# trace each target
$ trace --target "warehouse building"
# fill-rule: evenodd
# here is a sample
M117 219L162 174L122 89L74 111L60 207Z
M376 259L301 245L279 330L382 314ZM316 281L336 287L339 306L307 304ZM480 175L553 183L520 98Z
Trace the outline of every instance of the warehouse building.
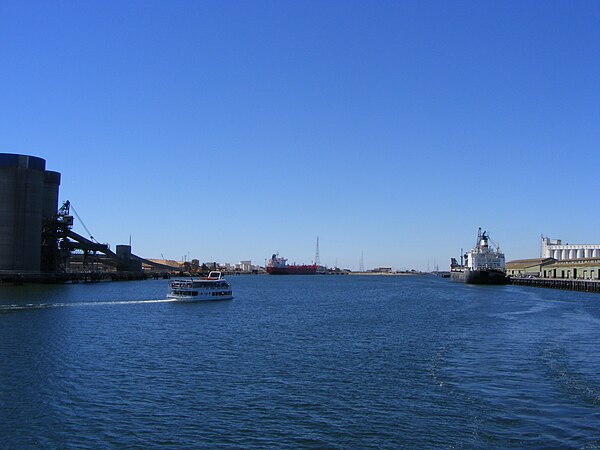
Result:
M534 259L530 259L510 261L506 265L506 272L509 277L535 277L561 279L596 280L600 280L600 258L586 258L558 261L552 258L538 258Z

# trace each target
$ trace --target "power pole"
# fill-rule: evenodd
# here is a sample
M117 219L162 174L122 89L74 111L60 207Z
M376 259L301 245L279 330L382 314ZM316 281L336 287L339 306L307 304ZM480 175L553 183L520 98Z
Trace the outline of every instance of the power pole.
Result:
M316 246L315 261L315 265L320 266L320 262L319 247L319 237L317 236Z

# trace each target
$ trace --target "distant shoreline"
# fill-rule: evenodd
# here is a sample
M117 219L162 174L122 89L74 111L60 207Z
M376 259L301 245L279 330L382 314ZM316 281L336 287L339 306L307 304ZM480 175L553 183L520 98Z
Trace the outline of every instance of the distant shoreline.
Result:
M393 273L375 272L350 272L349 275L370 276L412 276L425 275L425 273L415 272L414 273L410 272L397 272Z

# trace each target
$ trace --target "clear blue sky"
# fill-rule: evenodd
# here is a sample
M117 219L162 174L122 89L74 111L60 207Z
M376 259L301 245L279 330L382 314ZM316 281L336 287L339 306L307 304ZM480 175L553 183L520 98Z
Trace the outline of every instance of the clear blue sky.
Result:
M182 1L0 1L0 152L29 154L46 158L48 169L62 172L61 200L70 199L95 238L113 245L133 241L134 252L144 257L193 258L231 262L248 259L261 264L275 251L298 263L312 261L318 235L322 263L357 269L362 250L365 266L426 269L435 262L445 269L450 257L473 245L477 227L482 226L499 242L509 260L538 256L540 233L572 243L600 243L600 2L596 1Z

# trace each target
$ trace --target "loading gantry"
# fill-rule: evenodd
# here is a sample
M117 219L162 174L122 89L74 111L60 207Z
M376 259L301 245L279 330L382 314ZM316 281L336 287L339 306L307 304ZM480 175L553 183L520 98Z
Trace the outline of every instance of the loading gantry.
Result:
M76 252L82 255L82 271L94 271L94 264L98 263L114 267L118 271L142 272L142 263L158 269L171 271L175 268L141 258L131 253L131 247L126 245L116 245L116 253L111 250L108 244L102 244L98 242L90 235L90 240L72 231L74 219L70 212L73 207L67 199L56 214L43 227L43 245L42 249L44 270L50 272L58 272L63 273L68 271L73 256ZM83 223L85 230L89 232Z

